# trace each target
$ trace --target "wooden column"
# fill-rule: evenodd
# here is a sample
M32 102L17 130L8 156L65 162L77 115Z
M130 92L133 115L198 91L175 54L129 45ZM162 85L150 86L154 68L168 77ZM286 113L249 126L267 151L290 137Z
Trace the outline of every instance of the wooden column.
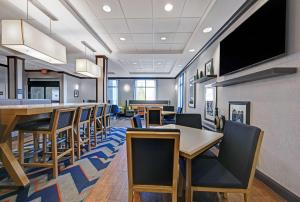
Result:
M9 56L7 57L8 65L8 98L11 99L21 99L25 98L25 90L27 89L24 89L24 80L25 70L24 72L25 64L25 59L19 57L13 56Z
M101 71L101 73L100 77L96 79L96 101L99 102L106 102L107 100L107 71L108 59L106 56L102 55L97 55L96 58L96 64L100 67Z

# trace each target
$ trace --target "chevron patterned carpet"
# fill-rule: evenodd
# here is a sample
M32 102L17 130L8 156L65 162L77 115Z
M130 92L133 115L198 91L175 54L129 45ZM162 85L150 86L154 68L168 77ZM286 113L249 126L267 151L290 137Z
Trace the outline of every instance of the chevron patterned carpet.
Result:
M30 186L27 187L21 190L13 191L2 193L0 192L0 201L11 202L15 201L18 202L34 201L53 202L71 202L82 201L87 195L92 187L101 176L104 170L115 156L121 146L124 142L126 129L122 128L112 128L111 131L106 140L99 142L97 147L88 152L84 153L80 160L75 162L74 165L68 165L67 161L63 161L60 165L60 173L57 179L51 179L52 172L48 169L33 169L26 171L30 180ZM8 179L1 179L2 182Z

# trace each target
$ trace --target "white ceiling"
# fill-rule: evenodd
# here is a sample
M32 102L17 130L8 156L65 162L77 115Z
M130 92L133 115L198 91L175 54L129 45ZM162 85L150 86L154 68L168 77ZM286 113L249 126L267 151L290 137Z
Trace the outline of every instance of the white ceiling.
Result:
M74 73L75 69L75 58L84 56L84 48L80 41L87 41L93 48L97 50L97 54L104 54L108 56L109 60L109 72L115 73L110 76L123 77L172 77L176 76L194 55L233 14L246 0L128 0L37 0L59 19L52 23L52 27L51 36L66 46L68 55L68 65L52 65L39 61L27 57L28 63L27 69L37 69L46 68ZM0 19L15 19L26 18L26 0L0 0ZM29 22L44 32L49 34L49 19L39 10L29 2ZM105 49L81 23L63 6L62 1L66 1L72 5L76 10L103 40L112 51L111 55ZM173 3L174 9L170 12L166 12L163 6L167 3ZM109 14L102 10L102 5L109 5L112 10ZM213 31L205 35L202 30L209 26L213 27ZM0 54L5 55L11 54L8 49L0 48ZM166 37L168 40L161 41L160 37ZM192 53L188 52L191 48L196 50ZM125 42L120 40L121 37L126 38Z

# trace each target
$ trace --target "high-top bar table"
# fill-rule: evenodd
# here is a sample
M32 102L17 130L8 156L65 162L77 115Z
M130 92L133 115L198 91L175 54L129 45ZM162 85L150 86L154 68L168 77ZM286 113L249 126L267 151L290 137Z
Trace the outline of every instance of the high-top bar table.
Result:
M6 170L10 176L17 186L25 186L29 184L29 180L20 164L14 156L8 143L12 132L14 128L18 121L27 117L36 115L40 114L51 113L54 109L65 108L71 108L75 107L96 105L101 103L68 103L64 104L51 104L29 105L14 105L0 106L0 158Z
M102 201L114 201L118 202L127 200L128 194L128 185L126 151L126 144L124 144L113 161L105 171L89 194L85 201L87 202ZM191 160L198 155L202 153L213 146L220 141L224 134L210 131L186 127L178 125L171 124L169 125L154 127L155 128L180 129L180 156L186 158L186 185L185 202L191 202Z

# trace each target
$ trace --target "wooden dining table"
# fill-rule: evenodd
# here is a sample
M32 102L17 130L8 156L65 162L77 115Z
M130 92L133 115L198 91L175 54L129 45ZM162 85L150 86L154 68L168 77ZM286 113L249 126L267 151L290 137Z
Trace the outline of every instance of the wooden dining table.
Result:
M77 108L81 106L87 106L101 104L99 103L69 103L61 104L55 103L57 104L47 104L25 105L4 105L0 106L0 159L4 167L11 178L14 182L16 186L21 186L23 187L29 184L29 180L25 173L23 169L13 154L11 148L9 144L11 137L11 133L14 129L17 123L23 119L33 116L41 114L51 113L54 109L67 108L72 108L76 107Z
M126 144L124 144L115 158L109 166L104 172L102 176L91 191L85 201L126 201L128 194L127 160L126 155ZM224 134L206 130L198 129L173 124L156 127L155 128L180 129L180 155L186 159L186 173L185 196L185 201L190 202L191 200L191 160L198 155L204 152L219 142L222 138Z

